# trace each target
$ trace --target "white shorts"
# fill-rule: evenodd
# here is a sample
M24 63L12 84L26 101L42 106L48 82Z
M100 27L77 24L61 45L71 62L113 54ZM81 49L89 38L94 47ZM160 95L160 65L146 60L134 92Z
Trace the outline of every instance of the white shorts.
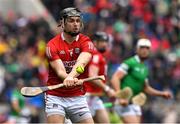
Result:
M95 116L97 110L100 110L105 109L105 108L101 99L97 96L92 96L86 95L88 105L90 110L93 117Z
M118 115L122 117L125 116L132 115L136 115L141 116L142 115L141 108L140 106L132 104L129 105L125 107L118 105L115 106L114 109L117 113Z
M75 123L88 118L92 118L90 111L88 107L87 102L85 96L69 97L61 97L50 95L46 95L45 102L45 111L48 117L49 116L54 114L58 114L68 118L74 123Z

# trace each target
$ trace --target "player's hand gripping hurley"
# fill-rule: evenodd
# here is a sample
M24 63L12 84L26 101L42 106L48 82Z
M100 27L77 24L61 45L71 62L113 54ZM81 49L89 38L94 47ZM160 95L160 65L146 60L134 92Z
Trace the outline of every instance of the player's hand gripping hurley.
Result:
M36 96L44 92L49 90L53 90L64 86L63 84L59 84L55 85L48 86L38 87L24 87L21 89L21 93L23 96L27 96L31 97L32 96ZM105 80L105 79L104 75L100 75L102 76L96 76L83 79L80 79L84 82L89 81L101 79L99 80Z

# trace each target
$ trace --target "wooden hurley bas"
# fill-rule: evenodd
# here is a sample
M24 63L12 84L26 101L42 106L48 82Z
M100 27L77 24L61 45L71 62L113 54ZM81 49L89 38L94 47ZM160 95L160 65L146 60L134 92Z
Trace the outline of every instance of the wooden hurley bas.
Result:
M137 95L133 97L132 98L133 94L133 93L130 87L127 87L121 90L122 91L117 92L116 96L117 98L131 100L132 103L137 105L142 106L146 103L147 98L145 94L142 92Z
M47 86L39 87L23 87L21 90L21 94L24 96L29 97L36 96L40 94L49 90L52 90L57 89L64 86L63 84L58 84L56 85ZM102 76L96 76L83 79L82 80L83 82L95 80L105 80L105 79L104 75L100 75Z

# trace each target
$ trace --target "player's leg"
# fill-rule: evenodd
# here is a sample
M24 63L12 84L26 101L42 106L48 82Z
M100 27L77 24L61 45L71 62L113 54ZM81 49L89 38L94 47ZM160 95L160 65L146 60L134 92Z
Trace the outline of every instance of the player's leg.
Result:
M119 105L115 106L115 110L117 113L121 118L124 123L140 123L141 121L141 116L142 114L140 106L132 104L129 105L125 107Z
M110 123L109 117L108 113L106 109L98 109L100 110L96 110L96 113L94 117L93 116L95 123Z
M135 124L141 123L141 116L131 115L127 116L125 116L121 117L122 121L125 123L137 123Z
M68 107L66 109L67 114L70 119L72 122L73 123L94 123L94 122L89 109L87 103L85 96L77 96L79 97L75 97L67 98L66 101L68 103Z
M64 123L65 117L65 109L64 111L65 106L63 102L62 101L64 100L60 100L63 98L59 97L50 95L46 95L45 98L45 109L47 118L47 122L50 123Z
M64 116L58 114L54 114L47 117L47 122L50 123L64 123Z
M92 100L91 111L93 108L94 113L95 113L93 117L93 118L96 124L97 123L110 123L109 117L106 109L104 106L102 101L99 97L95 96L94 96Z

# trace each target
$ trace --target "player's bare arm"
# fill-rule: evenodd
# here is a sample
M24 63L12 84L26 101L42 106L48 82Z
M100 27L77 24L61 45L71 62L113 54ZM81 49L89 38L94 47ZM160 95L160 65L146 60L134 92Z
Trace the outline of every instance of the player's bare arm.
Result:
M150 94L148 95L159 96L169 99L167 98L172 98L172 94L168 91L159 91L153 88L149 85L148 81L146 81L144 89L145 93Z
M79 76L79 74L76 70L76 69L78 66L82 66L84 69L85 67L91 59L92 57L91 53L87 52L82 52L79 56L76 63L73 67L72 71L70 72L68 76L75 77Z
M19 104L18 100L13 100L12 103L12 107L15 111L19 113L21 110L20 106L19 108Z
M71 72L69 73L67 77L64 81L63 83L68 86L72 86L77 84L74 84L79 81L75 78L78 77L80 75L76 70L76 69L78 66L82 66L84 68L88 63L91 59L92 56L91 53L87 52L82 52L79 56L76 63L73 67Z
M115 91L107 85L105 84L100 80L95 80L97 81L94 80L90 82L92 82L93 83L104 90L105 93L110 97L115 97ZM94 65L90 65L89 68L89 77L97 76L99 71L99 68L98 67Z
M50 63L51 66L54 70L59 78L63 80L67 77L67 74L64 66L61 60L59 59L52 61Z
M118 70L113 74L111 81L112 86L115 90L117 92L115 93L120 92L121 81L122 79L125 75L126 74L122 71ZM127 106L129 103L130 102L126 99L119 99L119 104L121 104L123 106Z
M125 75L125 73L119 70L117 70L112 76L111 81L112 87L116 90L114 91L118 91L116 92L120 91L120 87L121 83L120 85L121 80Z
M94 65L90 65L89 68L89 76L88 74L89 77L98 75L99 69L98 67ZM105 85L106 86L102 81L96 80L98 81L92 81L92 83L93 83L99 87L103 89L105 89Z

